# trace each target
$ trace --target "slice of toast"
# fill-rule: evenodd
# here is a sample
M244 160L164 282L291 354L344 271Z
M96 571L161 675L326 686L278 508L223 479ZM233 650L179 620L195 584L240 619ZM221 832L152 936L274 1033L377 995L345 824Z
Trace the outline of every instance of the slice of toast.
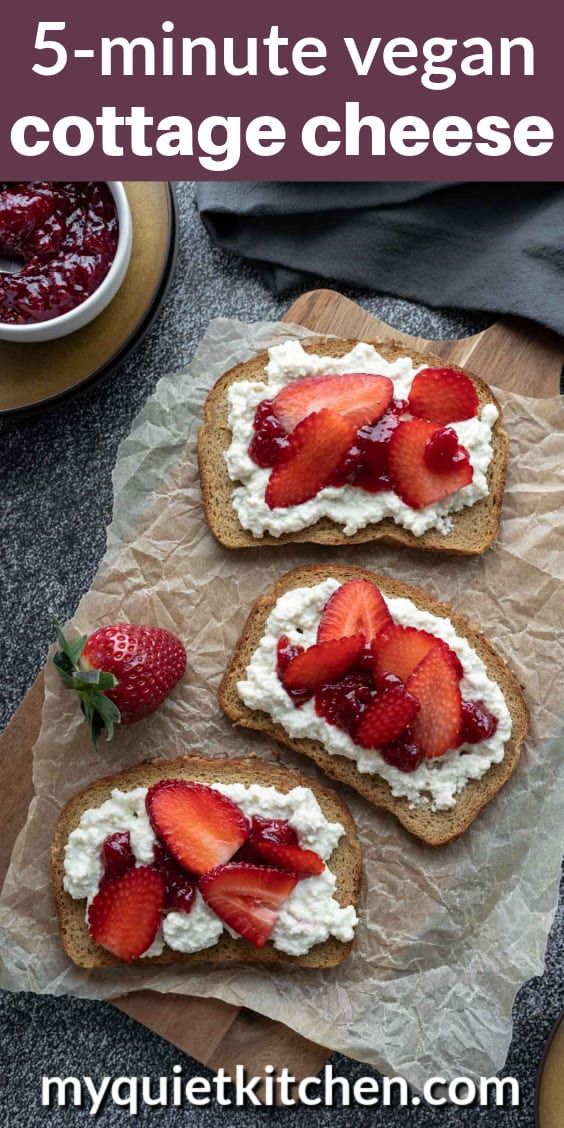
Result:
M276 537L267 533L258 538L241 526L232 503L232 495L236 484L230 480L223 455L231 443L231 431L228 425L228 388L237 381L267 381L268 352L262 352L250 360L236 366L220 377L207 397L204 409L204 422L198 436L198 457L201 485L207 521L213 534L222 545L229 548L259 547L265 545L281 545L293 542L311 542L336 546L379 541L391 544L462 555L479 555L491 546L498 532L507 471L508 440L499 403L486 383L475 375L449 363L450 368L465 373L473 382L481 406L494 403L500 413L492 432L493 457L488 472L489 493L486 497L452 515L453 528L446 536L434 528L418 537L389 518L367 526L349 537L340 526L328 518L322 518L313 526ZM416 366L444 367L446 361L431 354L420 354L401 344L368 340L388 362L409 355ZM335 357L343 356L358 344L358 339L314 338L302 343L305 351Z
M85 920L86 901L73 899L64 889L64 849L69 836L86 810L100 805L110 797L113 789L129 790L138 787L148 787L163 779L178 778L208 784L219 782L273 786L284 793L300 785L311 789L328 821L341 823L345 831L327 864L337 877L335 895L341 906L358 905L362 873L362 858L353 818L343 800L333 791L304 776L253 757L242 759L219 759L195 756L186 756L175 760L144 763L115 775L102 778L72 798L63 809L58 819L51 854L51 865L61 937L66 954L78 966L86 968L102 968L122 965L120 960L92 941ZM297 957L278 951L271 942L259 950L244 939L233 939L224 932L216 945L197 953L181 953L166 947L162 955L137 960L139 965L201 962L280 963L309 968L329 968L342 962L351 952L353 941L344 943L332 937L312 947L307 954Z
M234 723L258 730L314 760L327 775L353 788L374 805L392 812L407 830L430 846L444 845L460 836L512 775L519 760L520 750L528 730L528 711L520 685L508 665L478 628L445 604L437 601L420 589L359 567L326 564L305 566L289 572L269 591L257 601L251 611L229 667L220 686L219 699L222 709ZM502 762L492 765L480 779L469 780L451 809L435 811L421 807L411 808L407 798L393 796L388 783L379 776L359 772L353 760L327 751L320 741L308 739L294 739L264 711L248 709L237 693L237 682L243 679L250 660L264 633L268 617L280 596L293 588L318 584L330 576L343 582L357 578L365 578L375 583L384 595L409 598L419 607L452 622L458 634L467 639L484 663L489 677L500 686L512 719L512 731Z

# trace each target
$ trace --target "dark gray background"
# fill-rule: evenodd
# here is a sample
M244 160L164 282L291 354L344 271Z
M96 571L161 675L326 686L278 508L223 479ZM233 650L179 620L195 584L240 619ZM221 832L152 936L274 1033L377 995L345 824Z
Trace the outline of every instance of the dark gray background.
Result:
M87 590L105 547L105 529L112 513L111 473L118 444L161 375L185 363L193 353L211 317L222 315L251 320L280 318L289 300L274 298L250 267L213 247L199 224L192 185L179 185L181 243L175 280L162 315L136 354L105 384L41 417L0 423L1 528L0 545L0 668L3 672L0 723L4 727L39 670L52 637L48 611L52 609L63 619L70 617L81 595ZM0 994L4 1090L0 1112L0 1124L16 1128L39 1124L87 1124L87 1110L41 1110L39 1102L41 1074L64 1075L169 1075L174 1064L181 1063L185 1077L207 1072L177 1049L105 1004L80 1000ZM514 1110L443 1109L385 1110L370 1109L314 1110L317 1122L337 1127L350 1124L426 1128L435 1122L459 1128L482 1125L532 1126L533 1089L544 1043L564 1002L564 920L561 906L548 943L545 975L524 985L515 1002L513 1041L504 1073L517 1076L522 1086L522 1107ZM483 327L486 321L466 315L433 312L409 302L347 290L348 295L399 328L423 337L461 336ZM235 1125L254 1124L266 1116L291 1125L311 1115L310 1110L234 1111L213 1106L207 1110L146 1110L138 1120L207 1126L218 1120ZM351 1078L371 1072L366 1067L334 1055L334 1070ZM108 1105L97 1120L104 1125L126 1124L130 1114Z

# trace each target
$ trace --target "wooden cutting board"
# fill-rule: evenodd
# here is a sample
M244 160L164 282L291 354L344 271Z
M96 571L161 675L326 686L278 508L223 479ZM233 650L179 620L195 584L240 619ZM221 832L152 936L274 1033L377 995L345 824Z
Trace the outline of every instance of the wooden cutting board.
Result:
M432 351L447 360L466 366L496 386L538 398L558 395L564 359L564 340L527 323L505 320L470 338L452 341L431 341L402 334L365 312L361 307L333 291L319 290L304 294L289 308L285 321L302 324L315 331L345 337L395 339L409 348ZM248 1011L216 1000L138 992L117 1001L115 1005L207 1066L229 1070L240 1062L251 1072L261 1072L267 1062L279 1069L285 1066L299 1078L317 1073L329 1057L327 1049L309 1042L285 1026ZM43 697L43 677L40 673L0 740L0 824L3 830L0 846L0 881L4 878L15 839L24 822L33 790L31 776L32 749L39 732Z

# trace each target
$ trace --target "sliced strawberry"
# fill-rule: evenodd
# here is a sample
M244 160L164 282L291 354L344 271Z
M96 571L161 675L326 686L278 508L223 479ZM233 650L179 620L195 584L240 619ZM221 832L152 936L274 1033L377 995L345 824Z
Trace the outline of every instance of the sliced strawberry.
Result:
M389 673L394 674L406 683L410 675L419 663L439 641L434 635L410 626L405 627L392 624L382 630L372 646L376 673L379 677Z
M165 888L163 878L150 865L128 869L119 877L103 881L88 910L88 922L92 939L120 959L128 962L140 957L153 943L159 927L164 904Z
M179 780L163 780L149 789L146 799L146 807L154 832L180 866L194 874L200 875L228 861L248 838L249 824L242 812L233 801L211 787L201 784Z
M388 377L375 375L350 373L342 375L325 375L303 378L292 382L280 391L273 401L273 411L288 432L292 432L298 423L312 413L328 408L349 418L356 428L376 422L388 408L393 395L393 383Z
M329 599L324 609L318 630L317 639L321 642L362 634L368 644L392 620L385 601L376 585L365 579L357 579L345 583L339 587Z
M298 845L286 845L270 841L266 839L256 839L254 844L256 849L263 861L283 870L302 876L319 875L325 868L323 861L314 851L302 848Z
M394 686L375 698L362 717L354 738L357 743L366 748L378 748L396 741L412 723L419 710L419 702L402 686Z
M297 875L284 872L269 867L239 863L231 863L216 868L201 878L199 885L203 898L211 909L231 928L245 939L257 947L263 947L268 940L276 923L281 906L291 893L298 881Z
M440 646L448 656L453 665L458 678L462 677L463 670L459 659L443 640L428 632L409 626L405 627L393 624L383 630L372 644L371 651L373 656L375 676L380 677L389 674L393 674L405 683L419 664L434 647Z
M448 658L453 668L458 681L460 681L464 674L464 669L461 661L457 654L445 643L441 641L440 645L443 647L443 652Z
M413 739L419 746L427 758L440 756L460 744L462 732L462 704L458 676L453 662L446 648L438 646L432 649L416 668L407 683L407 690L416 698L420 705L420 711L415 719L411 730Z
M361 634L350 638L335 639L313 645L290 662L284 674L284 684L288 690L303 689L315 690L323 686L338 680L354 665L364 650L364 639Z
M303 503L316 495L329 481L347 451L354 443L356 428L349 419L331 410L325 409L308 416L300 422L290 436L289 450L282 461L272 469L265 493L266 504L271 508L285 508Z
M473 470L467 452L460 446L461 457L452 470L438 473L431 470L424 459L427 442L438 430L435 424L415 419L402 421L392 435L389 446L389 462L395 491L406 504L415 509L421 509L457 491L470 483L473 477Z
M470 378L461 372L446 368L428 368L417 373L412 383L408 401L410 413L415 417L441 424L468 419L478 414L479 401L474 386Z

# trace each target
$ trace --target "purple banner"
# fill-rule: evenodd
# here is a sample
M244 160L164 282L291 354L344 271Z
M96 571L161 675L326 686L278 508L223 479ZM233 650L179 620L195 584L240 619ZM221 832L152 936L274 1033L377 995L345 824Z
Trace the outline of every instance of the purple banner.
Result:
M278 3L214 0L198 6L177 0L149 6L126 0L81 5L60 0L12 5L1 42L0 154L6 179L88 179L92 178L306 180L561 180L564 169L562 134L563 100L559 93L562 37L555 5L545 0L526 5L476 0L469 6L430 0L423 4L373 5L353 0L339 6L319 1Z

